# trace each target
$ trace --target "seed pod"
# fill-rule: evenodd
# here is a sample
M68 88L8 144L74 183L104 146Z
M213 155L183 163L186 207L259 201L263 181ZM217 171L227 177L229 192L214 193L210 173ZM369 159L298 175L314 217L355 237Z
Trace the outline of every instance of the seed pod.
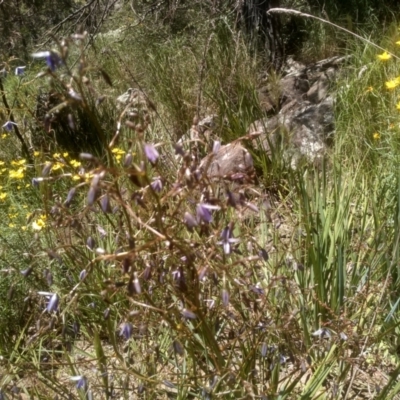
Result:
M198 277L199 281L202 281L205 277L207 273L208 269L208 267L206 266L204 267L202 267L198 273Z
M253 159L251 155L247 150L245 153L244 159L245 157L245 164L246 168L250 168L253 167L254 163L253 164Z
M110 315L110 308L108 308L104 311L103 316L106 321L109 317Z
M263 259L264 261L268 261L269 257L269 255L267 251L265 249L261 248L259 251L259 257Z
M32 272L33 270L33 266L31 266L26 269L21 271L21 273L25 278L29 276Z
M46 308L46 309L49 313L55 311L57 311L59 302L59 298L58 294L54 293L51 297Z
M132 153L130 152L127 154L126 154L123 165L126 169L127 168L131 166L133 159Z
M227 307L229 304L229 294L227 290L225 289L223 289L222 292L222 302L225 307Z
M172 345L173 347L174 352L179 355L182 356L184 355L184 350L182 345L178 340L174 340Z
M90 236L89 236L86 243L88 248L91 250L93 250L95 248L96 244L95 240Z
M151 279L152 273L151 267L150 265L146 265L146 267L143 273L143 279L147 281Z
M171 382L167 380L163 380L164 385L168 387L169 388L173 389L177 387Z
M214 141L213 143L213 147L212 152L215 154L217 154L219 151L221 147L221 142L219 141Z
M249 202L245 202L245 204L247 207L248 208L252 211L258 213L259 213L259 210L257 206Z
M44 177L48 176L48 175L50 172L53 166L53 163L49 162L46 162L42 170L41 175Z
M266 343L264 341L261 346L261 355L264 359L266 356L268 348Z
M122 271L124 274L128 274L129 273L130 265L131 267L131 262L130 258L125 258L124 260L123 258L122 265Z
M74 321L72 326L75 337L76 336L80 333L80 325L78 321Z
M92 206L96 201L98 197L99 193L98 187L90 186L87 197L87 202L88 206Z
M44 274L44 278L46 279L48 286L51 286L53 283L53 278L51 272L47 269L45 269Z
M141 288L139 280L136 271L134 274L134 278L133 282L136 293L139 294L141 293Z
M107 194L103 196L100 202L101 207L104 213L111 213L112 209L111 208L108 194Z
M71 130L75 131L76 130L76 126L74 116L72 114L68 114L67 118L68 120L68 124Z
M88 153L80 153L79 158L84 161L92 161L96 160L96 156L95 158L92 154Z
M185 308L182 311L182 316L187 319L195 319L197 318L196 314L189 310Z
M74 197L76 192L76 188L73 188L69 190L67 197L64 203L64 206L68 207L70 206L72 201Z
M107 72L102 69L100 69L101 74L106 83L111 87L113 86L112 81L110 77Z

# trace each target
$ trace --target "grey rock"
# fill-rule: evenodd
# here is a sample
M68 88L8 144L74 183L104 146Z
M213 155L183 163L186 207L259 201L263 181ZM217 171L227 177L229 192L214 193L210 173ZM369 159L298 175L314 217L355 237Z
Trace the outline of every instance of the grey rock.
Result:
M247 134L257 137L252 143L258 148L262 148L270 157L274 151L282 151L283 157L289 161L292 167L296 168L302 159L315 163L319 161L324 155L334 134L334 94L330 93L330 89L339 71L339 66L347 59L343 57L333 57L308 66L290 67L290 73L277 82L271 83L259 90L259 98L261 92L264 99L269 99L269 102L265 101L265 111L269 113L272 109L278 111L275 115L256 121L250 125Z
M216 153L212 153L206 156L200 163L200 169L211 179L221 178L241 183L246 182L251 182L254 177L254 171L253 160L250 154L246 148L244 148L240 142L235 142L222 146Z

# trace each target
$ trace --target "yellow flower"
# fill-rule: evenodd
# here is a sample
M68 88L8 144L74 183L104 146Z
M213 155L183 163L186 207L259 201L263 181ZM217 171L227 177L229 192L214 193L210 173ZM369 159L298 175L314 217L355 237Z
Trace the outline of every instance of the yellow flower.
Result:
M78 161L74 159L70 161L70 164L75 168L79 167L80 165L81 167L81 162Z
M392 57L388 52L384 51L385 52L377 56L378 59L382 61L386 61L392 58Z
M81 176L79 175L73 175L72 178L72 180L77 181L81 179Z
M65 166L62 164L63 163L57 162L53 165L51 170L54 171L58 170L63 168Z
M27 227L25 226L23 226L21 227L22 231L26 231Z
M396 45L400 45L400 41L398 41L394 43L398 44Z
M396 78L386 82L385 83L387 89L391 90L395 88L400 85L400 78L398 77Z
M11 161L11 164L14 166L23 166L26 162L26 160L24 159L20 159L22 160L15 161Z
M6 163L4 161L0 161L0 166L2 166Z
M70 155L69 154L68 152L64 152L63 155L64 158L66 158Z
M373 139L375 140L379 140L381 136L380 133L376 132L373 134Z
M11 228L14 228L16 225L12 223L11 222L8 226Z
M112 151L113 154L125 154L125 151L121 149L117 148L113 148Z
M7 196L7 193L1 193L0 196L0 200L4 200Z
M368 92L372 92L373 91L373 87L371 86L369 86L366 90L367 94Z
M39 157L40 156L40 152L38 151L34 151L33 155L35 156L33 157Z
M113 148L115 149L112 149L112 152L115 156L116 160L118 160L119 161L122 157L123 154L125 154L125 151L121 149L117 148Z
M54 153L53 156L55 158L61 158L61 154L59 153Z
M3 134L1 135L2 139L3 139L7 138L8 135L7 134Z
M42 230L46 225L46 223L44 219L40 218L36 220L32 223L32 228L33 230L38 231Z
M9 177L15 179L23 179L24 177L24 168L22 167L17 170L13 170L9 171Z

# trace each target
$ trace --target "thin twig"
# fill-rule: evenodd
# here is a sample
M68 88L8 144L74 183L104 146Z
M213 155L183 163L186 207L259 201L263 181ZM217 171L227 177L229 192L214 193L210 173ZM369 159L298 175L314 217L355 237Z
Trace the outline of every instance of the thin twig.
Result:
M11 109L8 104L4 89L3 83L1 77L0 80L0 89L2 100L8 116L8 121L13 122L13 128L16 135L20 142L21 142L22 150L29 162L32 163L33 161L30 155L28 146L27 146L23 137L19 130L19 129L15 122L14 116Z

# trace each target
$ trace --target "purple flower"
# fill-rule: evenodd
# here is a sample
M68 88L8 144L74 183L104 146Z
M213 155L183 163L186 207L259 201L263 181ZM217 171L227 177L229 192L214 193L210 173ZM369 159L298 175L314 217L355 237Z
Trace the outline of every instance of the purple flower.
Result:
M199 222L202 221L206 223L210 223L212 220L212 216L211 212L207 207L207 205L201 203L197 205L196 209L196 213L197 219Z
M27 66L19 66L15 68L15 74L16 76L20 76L24 75L24 74L26 67Z
M133 328L132 324L128 323L123 323L120 330L120 336L122 336L127 340L131 337L133 329Z
M59 302L59 298L58 294L54 293L51 297L46 308L46 309L49 313L55 311L59 310L58 309Z
M62 64L62 60L58 54L52 51L50 51L48 56L45 59L47 65L53 73L59 66L63 65Z
M154 165L159 157L159 154L155 147L151 144L145 144L144 149L145 154L148 160Z
M221 236L222 241L217 243L223 245L224 253L226 254L230 254L231 248L231 244L239 242L241 240L232 237L232 229L231 225L229 225L225 227L221 233L220 238Z
M161 192L163 188L163 185L161 180L159 177L154 180L153 181L150 186L151 186L152 189L157 193Z
M5 130L9 132L12 131L13 127L13 126L17 126L18 125L14 122L12 121L8 121L1 127Z
M81 271L79 275L79 279L80 281L84 280L87 274L87 273L86 269L85 269Z
M63 62L59 54L53 51L42 51L44 52L40 52L32 54L33 59L34 58L44 58L47 65L52 72L53 72L64 63Z
M39 180L36 178L32 178L32 182L31 180L32 185L34 188L38 188L39 186Z
M72 381L76 381L76 388L78 389L82 389L86 391L88 386L87 379L83 376L74 376L70 378Z
M203 203L199 203L196 208L196 215L198 222L202 222L209 223L212 221L212 215L210 210L218 210L221 208L220 207L207 204Z

